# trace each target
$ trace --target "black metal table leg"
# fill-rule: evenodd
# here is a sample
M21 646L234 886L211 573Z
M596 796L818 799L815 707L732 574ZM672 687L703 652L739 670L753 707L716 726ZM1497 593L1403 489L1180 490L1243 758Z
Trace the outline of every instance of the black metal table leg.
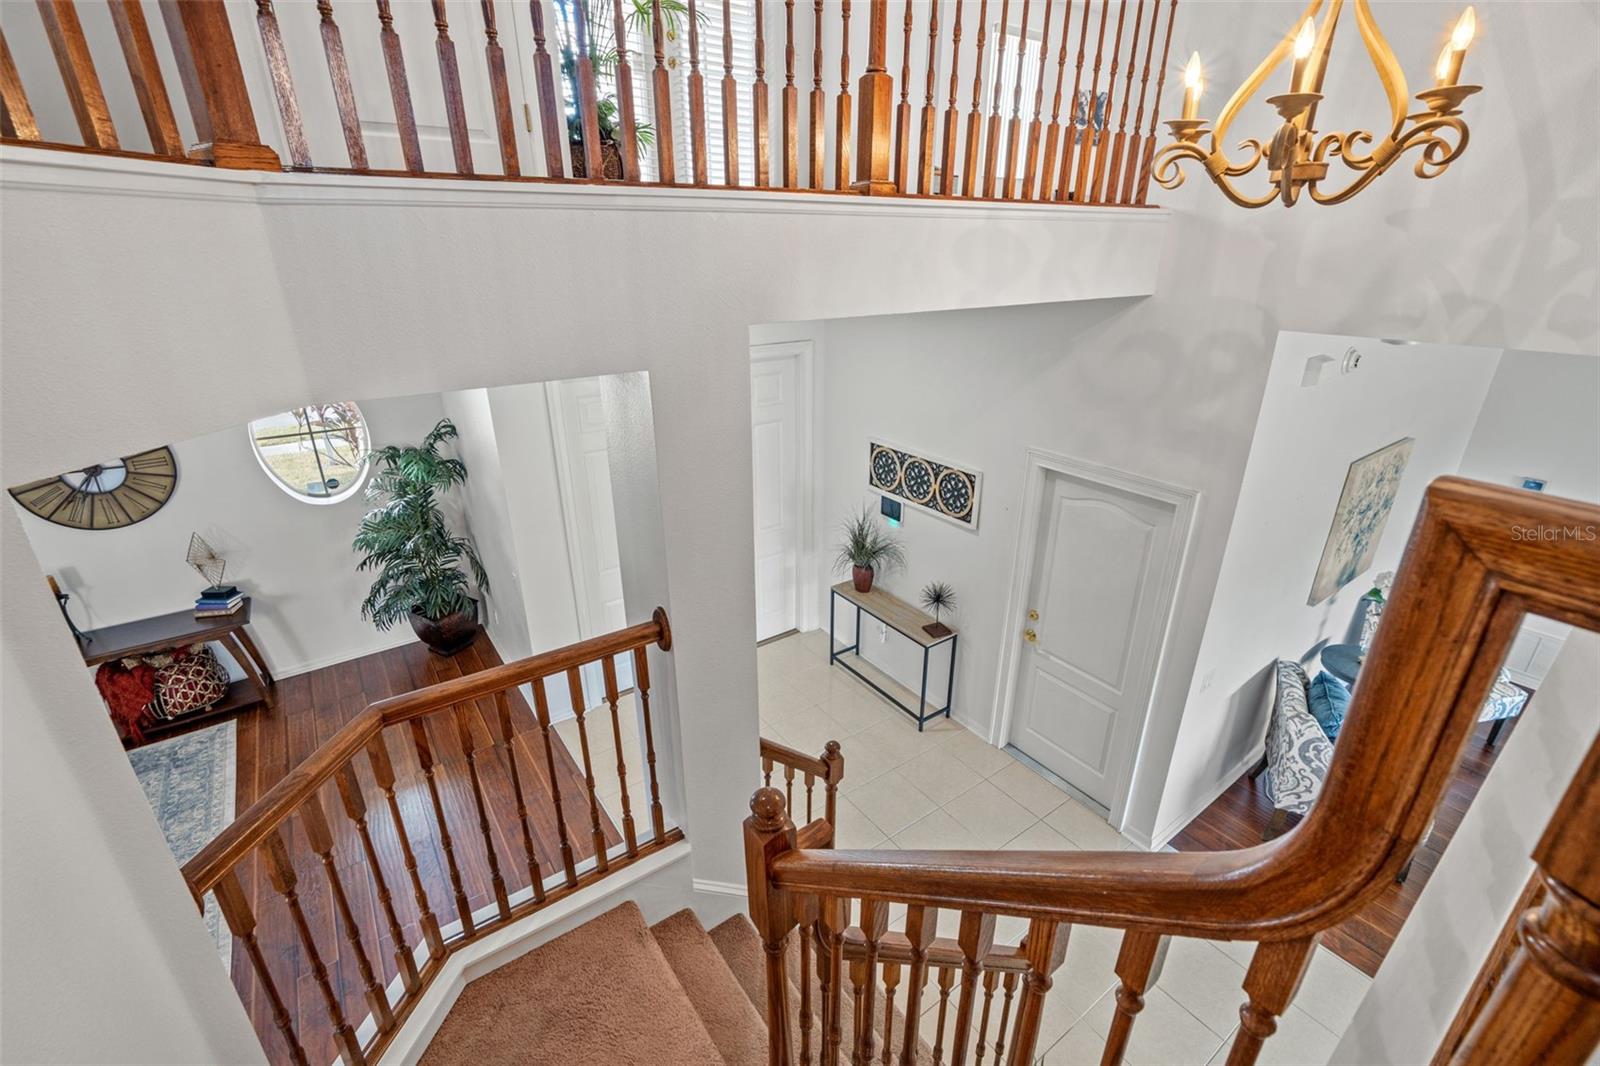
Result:
M929 663L929 646L923 645L923 661L919 701L916 714L919 734L924 729L927 686L927 679Z
M947 696L944 712L948 719L953 702L953 680L958 634L951 637L949 652L949 664L947 672Z

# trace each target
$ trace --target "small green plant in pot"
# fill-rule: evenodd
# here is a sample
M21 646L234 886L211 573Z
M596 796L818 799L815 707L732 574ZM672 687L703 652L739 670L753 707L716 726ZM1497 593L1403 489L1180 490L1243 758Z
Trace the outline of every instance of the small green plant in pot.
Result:
M860 513L847 519L841 529L842 541L836 563L837 568L851 567L853 587L860 593L870 592L876 571L904 565L904 548L898 540L879 527L870 510L863 509Z
M490 584L472 541L451 531L440 507L440 496L467 480L467 468L461 460L438 454L439 445L458 436L454 423L444 418L414 447L389 446L372 451L365 460L375 468L364 492L376 506L365 515L351 547L361 555L357 570L375 570L378 576L361 606L361 614L384 631L407 619L420 639L435 653L449 656L470 644L477 632L478 602L468 592L472 586L486 593Z

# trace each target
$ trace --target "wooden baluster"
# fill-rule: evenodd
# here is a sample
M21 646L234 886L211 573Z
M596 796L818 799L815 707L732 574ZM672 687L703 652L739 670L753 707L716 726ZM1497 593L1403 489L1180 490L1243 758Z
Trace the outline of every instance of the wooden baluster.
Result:
M3 33L0 30L0 130L4 136L24 140L37 141L41 139L35 118L19 73Z
M272 0L257 0L257 23L267 61L269 74L283 124L292 167L309 168L312 162L289 66Z
M809 97L809 123L810 140L808 164L809 174L809 188L819 189L824 187L826 101L823 86L823 28L824 0L814 0L814 13L815 17L813 57L814 85Z
M918 156L918 176L917 191L924 195L931 195L934 190L932 177L935 133L936 62L938 53L938 21L939 3L929 5L929 28L924 103L921 112L921 123Z
M691 160L693 185L706 185L708 181L704 80L700 68L700 55L697 0L688 0L690 72L688 82L691 134Z
M1276 1031L1276 1018L1285 1011L1298 988L1315 947L1315 936L1289 941L1264 942L1257 946L1243 984L1249 1000L1240 1008L1240 1025L1226 1061L1227 1066L1250 1066L1255 1062L1264 1041Z
M496 693L497 722L499 731L499 741L505 745L508 766L519 825L521 829L525 856L534 902L542 902L545 897L542 874L535 847L516 755L509 697L505 690Z
M565 177L563 129L565 125L562 97L557 93L552 59L547 48L544 15L544 0L530 0L530 10L534 47L534 77L538 99L541 135L547 175L556 178ZM662 181L671 182L670 168L664 168ZM663 140L661 128L658 120L657 131L658 147ZM670 138L668 137L667 150L670 154Z
M799 189L798 142L798 91L795 81L794 8L795 0L785 0L786 35L785 40L785 85L782 91L783 143L782 178L783 188Z
M396 119L396 128L406 169L414 174L424 170L419 139L400 39L394 29L391 0L377 0L380 28L380 43ZM539 39L542 46L542 35Z
M766 48L764 26L765 0L757 0L755 7L755 78L752 86L755 183L757 187L770 187L770 157L769 96L765 73L765 58Z
M128 68L133 88L155 154L183 158L184 148L159 62L142 8L137 0L109 0L108 6Z
M445 859L459 918L465 935L471 936L475 929L468 899L465 893L436 779L433 756L423 721L419 718L411 720L410 724L413 741L431 800L440 835L440 841Z
M1171 0L1168 11L1168 17L1161 63L1158 68L1158 83L1152 107L1150 122L1146 136L1143 155L1140 163L1136 203L1142 206L1147 202L1152 162L1157 143L1155 133L1158 123L1161 99L1168 65L1172 32L1178 0Z
M806 821L808 825L813 819L813 790L815 778L814 774L810 771L806 771L803 778L806 792Z
M1098 136L1095 123L1098 112L1098 88L1103 56L1103 47L1108 13L1111 0L1102 0L1101 11L1091 85L1085 106L1085 120L1071 197L1079 203L1088 202L1089 192L1090 169Z
M962 1066L966 1059L967 1046L971 1037L971 1025L978 986L979 965L982 958L989 953L993 946L995 915L963 910L958 933L958 943L962 952L961 982L952 1047L952 1066Z
M479 750L474 737L470 719L474 712L473 703L458 703L452 706L452 713L458 737L467 765L471 790L483 840L492 889L501 920L510 921L510 909L507 890L500 868L493 837L493 829L483 791L479 766Z
M635 675L635 691L640 702L644 729L646 761L649 774L651 795L651 818L654 837L658 842L665 834L663 809L660 799L660 792L649 704L649 680L647 659L645 649L641 647L634 649Z
M1121 43L1128 0L1119 0L1119 13L1111 58L1111 63L1107 85L1107 99L1098 137L1093 167L1093 176L1089 191L1088 202L1101 202L1102 190L1109 146L1112 136L1110 128L1111 114L1113 110Z
M922 997L927 978L927 952L936 934L938 910L917 905L908 908L905 923L905 935L910 946L911 958L909 965L905 1011L905 1026L899 1063L903 1066L915 1066L922 1007Z
M1004 71L1004 45L1009 19L1009 0L1002 0L1002 9L994 51L994 69L991 84L990 111L985 130L983 194L984 198L994 198L999 159L1000 135L1001 83Z
M873 899L862 899L860 906L860 927L865 940L864 958L858 963L852 963L852 981L857 983L857 989L861 998L857 1005L856 1018L858 1031L857 1050L859 1061L869 1064L875 1056L875 1038L874 1021L879 943L887 930L888 918L888 903ZM864 981L857 982L856 973L857 964L863 969Z
M848 922L848 901L838 897L821 897L818 901L817 940L819 954L818 967L822 1004L822 1050L820 1058L822 1066L837 1066L843 1038L842 1015L843 977L843 935Z
M292 1062L298 1066L308 1066L307 1057L299 1042L283 999L272 976L255 933L255 919L236 874L230 870L221 877L213 889L220 911L232 934L241 940L257 980L267 999L271 1017L285 1044Z
M444 100L456 171L461 174L474 174L469 136L455 46L449 35L449 29L444 0L432 0L436 32L435 48L439 66Z
M267 859L267 872L274 888L284 900L317 986L322 996L328 1017L334 1030L334 1041L346 1066L363 1066L365 1059L360 1043L344 1015L337 995L334 991L314 934L307 920L297 892L297 875L279 830L274 829L264 842Z
M1021 29L1019 36L1017 54L1017 80L1014 88L1013 111L1008 133L1003 197L1009 199L1017 196L1017 168L1021 151L1021 125L1020 110L1023 97L1028 24L1030 11L1030 0L1024 0ZM1025 170L1030 172L1023 178L1027 194L1021 198L1031 198L1031 172L1037 153L1038 116L1042 101L1045 56L1048 45L1048 28L1049 6L1047 1L1041 33L1039 78L1034 103L1034 117L1031 123Z
M937 983L940 997L937 1009L937 1016L933 1057L936 1066L943 1063L943 1049L946 1027L947 1010L950 993L954 985L956 969L949 966L941 966L938 971Z
M384 737L380 734L368 744L367 750L375 781L384 794L386 803L401 850L403 864L407 872L418 909L420 926L429 952L430 961L441 961L444 953L442 936L419 873L418 864L400 810L395 789L396 779Z
M966 129L963 162L963 197L974 198L980 190L977 177L979 143L981 136L981 92L984 54L987 28L987 0L981 0L975 44L976 49L970 107Z
M665 26L659 0L651 0L654 65L652 72L653 125L657 150L658 182L674 185L677 181L672 131L671 104L671 78L665 62ZM697 42L695 14L691 2L690 23L691 40ZM692 51L692 57L697 63L697 48ZM695 111L691 107L691 119Z
M1120 981L1115 998L1116 1008L1104 1048L1102 1066L1116 1066L1122 1062L1135 1017L1144 1007L1144 994L1151 983L1152 966L1166 940L1157 934L1139 931L1129 931L1124 933L1115 969Z
M1072 92L1068 104L1068 120L1063 132L1063 142L1061 152L1061 164L1054 194L1054 200L1065 202L1070 198L1071 178L1078 138L1077 116L1080 103L1081 80L1086 54L1086 40L1090 17L1090 0L1085 0L1080 20L1079 35Z
M731 18L730 0L722 0L722 34L724 74L721 83L721 98L723 113L723 126L724 184L730 186L739 185L737 84L733 74L733 40Z
M355 825L384 919L394 948L393 956L407 995L415 995L420 991L419 976L413 955L407 944L367 821L367 808L353 764L344 764L337 773L335 779L345 813Z
M986 1050L988 1028L993 998L999 975L993 970L984 972L982 980L983 1000L975 1045L975 1055L974 1059L976 1066L981 1066Z
M997 1066L1004 1062L1004 1050L1013 998L1017 983L1017 975L1013 972L1008 972L1003 976L1002 983L1004 994L1003 1005L995 1042L995 1062Z
M1048 55L1050 36L1050 22L1053 0L1046 0L1041 29L1041 37L1039 51L1039 70L1033 105L1033 116L1028 127L1025 160L1022 166L1022 182L1019 198L1025 200L1034 199L1038 169L1045 85L1048 68Z
M812 1002L811 956L815 927L815 898L808 898L803 902L800 924L795 933L798 938L800 993L799 1015L800 1037L800 1058L803 1066L810 1066L812 1058L812 1037L811 1032L813 1019Z
M189 154L221 168L279 170L282 164L276 152L260 142L255 115L242 70L226 5L213 3L183 3L178 0L162 0L161 9L199 143Z
M1072 0L1065 0L1059 47L1051 120L1044 133L1043 155L1039 175L1038 198L1042 200L1052 200L1055 187L1055 166L1060 136L1059 114L1061 107L1064 72L1069 46ZM1041 54L1041 75L1047 57Z
M851 1046L850 1059L852 1066L863 1066L868 1060L863 1058L862 1051L863 1040L867 1038L866 1034L870 1033L872 1022L869 1012L864 1014L863 1007L871 977L865 963L859 959L850 961L848 969L851 986L853 1029L851 1036Z
M883 1017L883 1044L881 1052L881 1062L886 1066L891 1063L893 1035L894 1007L895 994L900 978L900 963L886 962L883 967L883 980L885 997Z
M909 102L910 80L910 65L913 37L913 5L911 0L904 0L903 43L902 67L900 75L900 99L896 109L894 154L893 159L893 181L897 191L905 195L913 191L910 172L911 116L911 106Z
M94 149L118 150L120 146L88 45L74 3L70 0L37 0L37 6L76 121L85 146Z
M844 774L844 759L841 752L839 742L830 740L825 746L823 761L827 764L828 770L825 780L825 818L831 826L837 827L836 816L837 791Z
M796 925L792 901L787 893L772 886L769 871L772 861L795 847L795 830L785 813L781 795L771 788L757 790L751 801L751 816L743 823L750 916L764 947L767 1002L766 1014L769 1042L769 1065L790 1066L791 1040L788 994L789 979L785 972L784 946L787 935Z
M580 125L586 177L591 181L605 180L604 167L598 120L598 96L589 33L586 1L580 0L570 6L575 32L575 58Z
M954 196L957 188L954 176L959 115L958 94L959 59L962 30L962 0L955 0L951 52L951 63L949 93L944 115L941 160L940 196Z
M503 173L508 176L520 176L520 167L516 143L515 123L513 118L503 49L499 42L495 11L495 0L481 0L485 29L485 59L487 65L497 133L502 160ZM625 95L625 127L631 135L631 95ZM619 94L628 93L628 83L624 80L619 86ZM626 69L626 53L624 49L621 60L622 69ZM624 160L628 153L624 148ZM626 143L632 145L631 137Z
M849 60L851 0L840 0L842 21L841 44L841 73L840 92L836 102L835 151L835 168L834 187L839 190L847 188L849 182L851 151L852 102L849 85Z
M317 7L320 17L320 31L330 80L351 167L363 171L369 167L358 113L341 35L334 18L332 0L318 0Z
M628 30L622 0L613 0L613 33L616 44L617 58L614 78L620 127L618 134L624 181L638 182L641 176L637 140L637 119L633 88L633 78L629 56ZM493 0L485 0L486 5Z
M1122 171L1122 185L1116 196L1117 202L1125 204L1132 202L1143 138L1140 129L1144 114L1155 38L1160 11L1160 0L1153 0L1152 15L1141 74L1139 101L1133 122Z
M891 194L895 189L891 176L891 130L893 106L893 80L887 69L887 42L888 0L871 0L869 7L869 42L867 66L858 83L860 107L856 132L856 191L872 195Z
M1139 0L1133 32L1117 131L1113 138L1104 191L1098 197L1105 202L1118 202L1122 185L1122 172L1126 142L1126 127L1131 98L1145 0Z
M795 769L792 765L785 765L784 769L785 791L785 797L786 809L793 810L793 788Z
M560 779L557 775L553 743L550 731L548 703L544 687L545 678L536 678L532 684L536 718L539 725L546 758L547 779L549 783L560 844L560 849L566 882L569 887L577 887L574 857L564 816L560 785Z
M610 709L620 791L620 802L622 814L622 825L626 854L631 857L637 854L637 843L636 832L627 785L627 770L618 707L619 697L618 686L613 656L606 656L602 661L602 670L605 688L605 697Z
M394 1017L388 999L375 974L340 875L333 850L333 838L321 802L315 792L299 808L302 825L311 848L321 861L334 902L336 911L355 959L367 1003L380 1033L387 1032L394 1024Z
M1034 1059L1044 1000L1053 982L1052 975L1064 959L1068 941L1067 930L1051 919L1033 919L1022 948L1029 968L1023 982L1023 993L1018 1009L1010 1063L1029 1063Z
M772 776L774 765L773 759L769 756L762 756L761 763L763 770L763 787L770 787L772 782Z

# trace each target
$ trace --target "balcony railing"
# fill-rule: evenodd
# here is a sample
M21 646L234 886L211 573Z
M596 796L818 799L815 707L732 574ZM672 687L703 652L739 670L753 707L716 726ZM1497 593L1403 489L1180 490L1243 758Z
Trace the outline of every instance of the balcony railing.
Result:
M206 163L220 167L623 184L651 184L1144 207L1178 0L872 0L854 10L846 0L586 0L376 1L255 0L252 28L247 5L201 0L159 4L172 55L158 49L140 0L39 0L36 13L7 4L10 41L53 54L78 140L59 106L37 110L30 100L60 100L43 57L14 52L0 30L0 138L7 142ZM129 78L89 42L111 40L106 10ZM115 126L113 111L131 114L135 99L146 137Z

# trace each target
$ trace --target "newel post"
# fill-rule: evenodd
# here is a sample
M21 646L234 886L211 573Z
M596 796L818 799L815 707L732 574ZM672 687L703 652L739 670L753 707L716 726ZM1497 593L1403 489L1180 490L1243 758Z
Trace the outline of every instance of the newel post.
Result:
M769 1042L769 1065L790 1066L790 1028L788 1006L788 978L785 972L784 940L796 924L795 911L788 893L772 885L769 872L773 859L796 848L796 830L786 814L783 794L776 789L764 787L755 792L751 800L751 816L744 821L744 832L750 917L763 943L766 965L767 1011Z
M161 8L199 142L189 153L223 169L281 170L282 166L278 153L261 141L224 0L162 0Z
M857 130L855 191L871 195L893 194L896 189L891 177L893 93L893 80L886 67L888 0L871 0L869 49L867 67L858 82L859 109Z
M838 740L829 740L826 745L822 760L826 764L827 772L824 780L825 792L825 817L828 824L836 829L837 791L844 775L844 760Z

